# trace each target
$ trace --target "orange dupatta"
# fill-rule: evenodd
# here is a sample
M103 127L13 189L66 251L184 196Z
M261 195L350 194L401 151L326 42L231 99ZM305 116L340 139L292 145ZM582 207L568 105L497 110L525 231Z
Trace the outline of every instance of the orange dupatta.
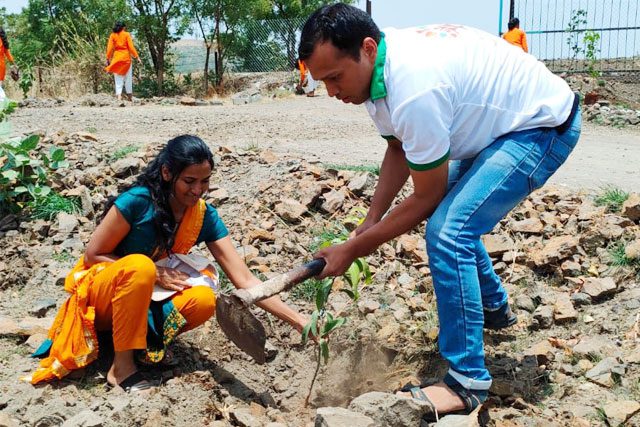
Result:
M88 268L84 265L84 255L68 275L65 280L65 290L71 294L67 300L60 309L48 334L48 339L43 345L50 345L49 356L40 361L40 366L33 374L20 378L33 384L66 376L73 370L87 366L98 357L98 343L94 325L95 315L95 308L88 305L88 290L96 274L103 270L110 263L106 262L95 264ZM200 199L196 205L187 209L176 234L176 239L171 251L186 255L196 242L203 224L206 207L205 201Z

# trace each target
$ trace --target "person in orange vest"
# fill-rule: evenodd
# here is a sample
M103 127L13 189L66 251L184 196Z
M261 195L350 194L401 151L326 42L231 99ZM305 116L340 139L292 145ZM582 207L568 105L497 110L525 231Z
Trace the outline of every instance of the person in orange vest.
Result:
M314 80L309 71L306 67L303 61L298 60L298 66L300 73L300 81L297 86L297 90L301 90L305 93L307 97L315 97L315 90L318 85L318 81Z
M126 25L121 21L117 21L109 38L106 54L106 71L114 74L116 95L118 100L122 100L122 90L124 84L125 94L128 100L132 102L132 64L131 57L135 57L140 64L142 63L134 46L130 33L126 31Z
M14 60L9 50L9 44L6 33L4 29L0 27L0 101L5 98L5 94L3 88L2 88L6 73L6 60L14 64Z
M519 47L525 52L528 53L528 47L525 32L519 28L520 22L518 18L512 18L508 24L508 32L503 35L503 38L509 43Z

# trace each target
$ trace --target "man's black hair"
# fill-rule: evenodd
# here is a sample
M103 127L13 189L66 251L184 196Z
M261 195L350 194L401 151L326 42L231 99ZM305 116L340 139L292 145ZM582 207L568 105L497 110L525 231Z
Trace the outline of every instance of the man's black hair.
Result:
M341 3L324 6L315 11L307 20L302 30L300 43L298 51L300 59L305 60L311 56L317 43L329 41L342 52L359 62L360 57L360 49L365 38L370 37L379 42L382 34L379 28L366 12L355 7Z
M518 18L512 18L508 23L508 29L511 30L519 26L520 22Z

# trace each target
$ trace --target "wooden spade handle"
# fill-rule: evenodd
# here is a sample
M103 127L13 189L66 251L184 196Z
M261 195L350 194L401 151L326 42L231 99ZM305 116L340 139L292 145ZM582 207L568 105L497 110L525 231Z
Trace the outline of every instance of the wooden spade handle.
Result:
M253 305L257 302L287 290L307 279L320 274L326 265L326 260L319 258L295 268L284 274L273 278L262 283L262 285L252 287L252 288L237 289L231 294L240 299L245 306Z

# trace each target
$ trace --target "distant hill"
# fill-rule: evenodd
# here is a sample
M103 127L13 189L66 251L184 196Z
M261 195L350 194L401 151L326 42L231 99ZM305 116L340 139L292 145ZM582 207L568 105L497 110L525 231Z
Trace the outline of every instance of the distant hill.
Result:
M203 40L193 39L181 39L171 45L172 52L176 55L176 73L185 74L196 72L203 71L204 67L206 51ZM211 67L213 60L213 52L210 59Z

